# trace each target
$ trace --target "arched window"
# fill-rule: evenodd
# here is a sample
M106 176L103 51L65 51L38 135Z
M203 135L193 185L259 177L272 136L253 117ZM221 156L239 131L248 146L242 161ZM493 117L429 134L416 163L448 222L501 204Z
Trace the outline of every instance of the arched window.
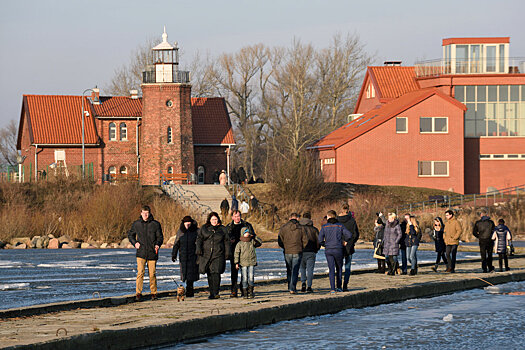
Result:
M111 141L115 141L116 139L116 124L112 122L109 125L109 140Z
M171 166L169 166L168 169L168 174L173 174L174 168Z
M173 139L172 138L172 129L173 128L169 127L167 129L167 143L171 144Z
M124 123L120 123L120 141L124 141L127 140L127 125Z
M205 180L205 169L203 165L199 166L197 170L198 180L198 184L204 184Z
M111 166L110 168L109 166L108 173L111 174L116 174L116 168L115 166Z
M120 174L127 174L128 172L128 170L126 166L121 166L120 169Z

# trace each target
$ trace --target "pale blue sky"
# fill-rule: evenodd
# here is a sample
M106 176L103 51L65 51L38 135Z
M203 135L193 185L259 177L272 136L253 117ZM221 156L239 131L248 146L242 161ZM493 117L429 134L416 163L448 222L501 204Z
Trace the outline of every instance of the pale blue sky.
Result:
M415 60L441 58L441 39L448 37L481 36L511 36L511 57L525 57L525 32L523 22L525 4L523 0L486 1L482 0L429 1L415 0L387 1L383 0L369 1L318 0L302 1L279 0L251 1L183 1L177 0L165 1L35 0L2 0L0 6L0 128L13 118L18 122L23 94L57 94L80 95L85 88L106 86L116 67L128 62L131 51L151 36L159 39L165 24L170 42L177 41L185 53L183 59L189 60L196 50L214 55L224 52L232 52L243 46L261 42L269 46L289 45L294 37L321 47L326 45L335 32L358 34L369 52L377 55L377 64L386 59L398 59L411 66Z

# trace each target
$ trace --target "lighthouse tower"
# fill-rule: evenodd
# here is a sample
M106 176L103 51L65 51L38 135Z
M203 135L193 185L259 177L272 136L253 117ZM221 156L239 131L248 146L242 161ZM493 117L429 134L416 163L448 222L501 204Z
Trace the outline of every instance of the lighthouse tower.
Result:
M161 173L189 174L194 173L194 160L191 103L191 87L188 71L179 71L178 48L176 41L173 45L168 42L168 36L165 29L162 35L162 42L152 49L152 60L143 73L143 84L141 85L143 96L142 124L141 129L141 153L140 177L143 185L159 185Z

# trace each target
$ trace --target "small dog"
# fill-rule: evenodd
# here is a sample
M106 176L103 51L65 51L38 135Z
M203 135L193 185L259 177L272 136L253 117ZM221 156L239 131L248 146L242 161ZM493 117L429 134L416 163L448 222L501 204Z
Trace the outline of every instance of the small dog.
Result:
M179 303L181 299L183 301L185 300L185 296L186 292L184 286L180 285L179 285L177 289L177 300Z

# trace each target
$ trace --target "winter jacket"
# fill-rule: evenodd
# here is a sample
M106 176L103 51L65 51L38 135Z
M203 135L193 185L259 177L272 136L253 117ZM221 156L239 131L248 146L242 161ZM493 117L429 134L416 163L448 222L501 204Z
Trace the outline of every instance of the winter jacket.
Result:
M383 246L384 234L384 232L385 226L381 225L382 226L375 226L374 229L374 238L373 245L374 243L374 248L376 248L380 246Z
M240 238L241 232L244 227L248 228L249 231L252 236L256 236L255 232L252 225L249 223L241 219L240 223L236 225L233 221L226 226L226 231L230 240L230 252L234 252L236 245L240 240Z
M406 250L405 239L406 241L406 231L407 223L404 219L401 223L400 221L400 227L402 236L400 242L399 241L400 249L402 250Z
M173 260L177 259L177 254L179 257L181 279L183 282L188 281L195 281L199 280L199 268L197 263L196 246L196 242L198 231L197 223L194 220L191 225L187 230L183 223L182 224L177 232L176 237L172 251L172 258Z
M420 241L422 237L422 233L420 229L417 232L414 225L411 224L407 227L409 228L408 232L405 237L405 245L406 247L419 246Z
M197 235L196 246L197 262L199 266L199 271L201 274L208 273L217 273L221 274L225 271L226 259L230 257L230 242L229 237L224 226L220 225L215 226L209 225L204 225L199 230Z
M153 216L150 212L148 219L145 221L141 218L133 223L128 233L128 238L133 247L137 242L141 244L137 250L136 255L137 257L148 260L158 260L158 253L155 252L155 246L161 247L163 241L163 237L161 225L158 221L154 220Z
M441 225L441 229L439 231L434 229L432 232L431 236L434 241L435 245L435 251L439 253L444 252L445 252L446 248L446 246L443 235L444 235L444 228L445 226L441 218L442 217L437 217L436 219L440 221Z
M458 245L459 243L459 239L461 235L462 231L462 227L459 221L454 217L453 217L449 220L448 220L444 228L444 241L446 245Z
M308 239L305 232L303 228L296 219L292 219L280 228L278 239L278 243L280 247L284 249L284 254L297 254L301 253L308 243Z
M229 211L230 208L229 203L227 199L225 199L221 202L220 207L221 211Z
M509 228L505 225L501 224L497 226L496 227L493 233L492 238L495 242L496 253L500 254L505 253L506 253L507 249L507 246L512 239L512 237Z
M324 246L326 250L339 250L344 251L343 241L350 242L353 240L352 233L343 225L333 218L330 218L326 224L322 226L318 239L319 243Z
M231 210L234 211L239 209L239 203L235 196L233 194L231 202Z
M398 220L397 219L392 222L388 221L384 229L383 252L385 256L398 255L399 253L399 243L402 237L401 228Z
M484 216L474 224L473 230L473 234L480 242L483 241L488 242L486 241L491 241L493 233L495 229L495 225L493 221L487 216Z
M319 231L316 227L313 226L313 220L306 218L300 218L299 223L305 231L308 241L307 245L303 250L303 252L312 252L317 253L319 249L319 245L318 241Z
M256 252L255 248L261 246L262 242L259 237L254 237L248 241L241 240L236 246L234 253L234 263L243 266L257 266L257 259Z
M346 229L352 233L352 239L345 247L345 256L355 253L355 245L359 237L359 232L357 224L355 219L350 212L349 214L337 217L337 221L341 223Z

